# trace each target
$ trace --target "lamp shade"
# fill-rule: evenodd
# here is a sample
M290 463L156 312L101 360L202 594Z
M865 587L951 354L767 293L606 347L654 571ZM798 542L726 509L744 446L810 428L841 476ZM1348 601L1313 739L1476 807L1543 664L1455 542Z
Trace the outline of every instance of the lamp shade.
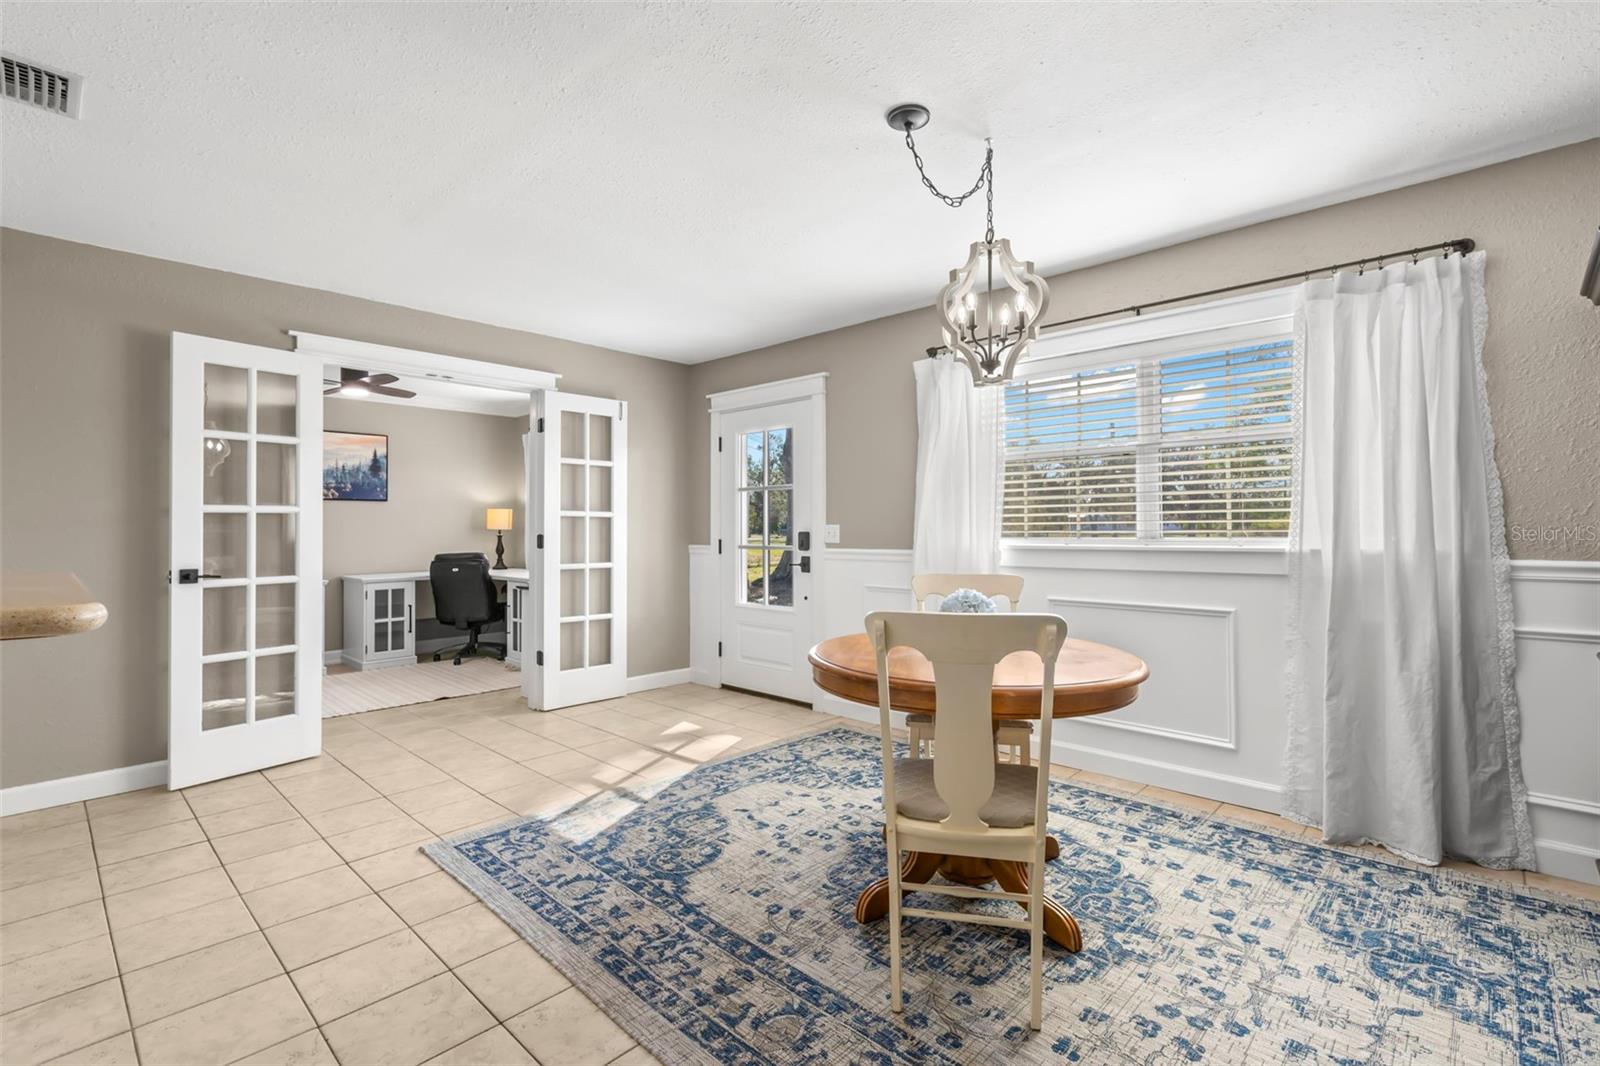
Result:
M486 530L498 532L513 529L513 512L511 508L488 508L486 512Z

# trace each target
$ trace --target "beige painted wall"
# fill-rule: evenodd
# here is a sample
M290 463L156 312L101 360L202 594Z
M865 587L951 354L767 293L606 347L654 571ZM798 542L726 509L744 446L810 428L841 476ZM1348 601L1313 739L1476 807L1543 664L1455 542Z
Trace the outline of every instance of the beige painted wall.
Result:
M1600 139L1514 161L1245 228L1051 278L1053 317L1071 317L1461 236L1473 237L1486 252L1490 323L1484 356L1513 557L1600 560L1600 312L1576 293L1600 214ZM704 544L708 534L706 393L821 371L828 371L828 521L841 525L843 547L909 548L911 536L916 428L911 363L941 339L931 307L695 366L689 378L690 457L695 458L688 493L693 541ZM1004 217L1003 232L1024 255L1028 250L1026 221ZM941 279L929 278L930 295Z
M681 488L688 465L686 371L680 366L551 338L313 290L6 230L0 232L0 564L11 569L76 571L109 608L110 620L96 633L76 637L0 643L0 785L13 786L166 758L167 507L169 334L180 331L287 349L291 328L560 372L564 389L630 400L630 674L650 673L688 665L685 552L689 522ZM486 542L463 526L463 543Z
M390 480L388 501L328 501L323 504L325 599L325 648L343 647L342 574L425 569L435 553L452 551L481 551L494 561L494 534L483 530L487 506L513 506L514 532L506 537L506 564L512 567L524 566L525 482L521 439L528 419L333 398L324 400L324 425L327 430L386 434L389 438ZM418 618L434 615L426 585L419 587Z

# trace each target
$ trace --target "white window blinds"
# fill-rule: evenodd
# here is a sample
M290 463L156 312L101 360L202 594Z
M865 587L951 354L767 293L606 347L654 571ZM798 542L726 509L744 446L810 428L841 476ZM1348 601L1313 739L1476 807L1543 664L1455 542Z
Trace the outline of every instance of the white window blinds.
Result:
M1126 361L1065 370L1059 364L1006 385L1002 537L1056 540L1098 539L1281 538L1287 534L1289 516L1292 341L1284 336L1210 350L1163 356L1158 345Z

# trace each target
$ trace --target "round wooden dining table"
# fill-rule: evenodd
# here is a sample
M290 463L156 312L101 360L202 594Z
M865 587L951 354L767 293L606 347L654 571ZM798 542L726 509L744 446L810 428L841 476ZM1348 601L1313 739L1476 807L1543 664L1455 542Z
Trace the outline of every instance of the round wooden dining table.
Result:
M1106 713L1133 703L1150 670L1140 657L1112 646L1070 638L1063 645L1056 664L1052 718L1069 718ZM870 637L864 632L823 640L808 653L817 686L839 698L875 707L879 704L876 656ZM955 883L973 886L996 882L1007 892L1028 893L1028 864L921 852L907 852L902 862L901 879L906 885L927 882L936 872ZM1040 718L1044 666L1037 655L1021 651L1003 659L994 670L991 712L996 721ZM899 646L888 653L890 704L894 710L934 715L936 707L932 664L916 650ZM1053 942L1069 951L1082 950L1081 930L1074 916L1048 896L1044 897L1044 931ZM864 924L888 913L889 881L886 876L865 887L857 897L856 919ZM1047 841L1047 859L1059 855L1059 843L1051 836Z

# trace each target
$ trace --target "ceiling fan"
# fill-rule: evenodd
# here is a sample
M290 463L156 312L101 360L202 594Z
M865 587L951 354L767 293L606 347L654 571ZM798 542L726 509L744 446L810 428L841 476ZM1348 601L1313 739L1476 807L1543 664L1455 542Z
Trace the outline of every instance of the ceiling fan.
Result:
M387 373L372 374L361 369L341 368L339 383L325 390L324 395L341 395L354 397L375 395L406 399L415 398L416 392L390 387L392 383L399 380L397 376Z

